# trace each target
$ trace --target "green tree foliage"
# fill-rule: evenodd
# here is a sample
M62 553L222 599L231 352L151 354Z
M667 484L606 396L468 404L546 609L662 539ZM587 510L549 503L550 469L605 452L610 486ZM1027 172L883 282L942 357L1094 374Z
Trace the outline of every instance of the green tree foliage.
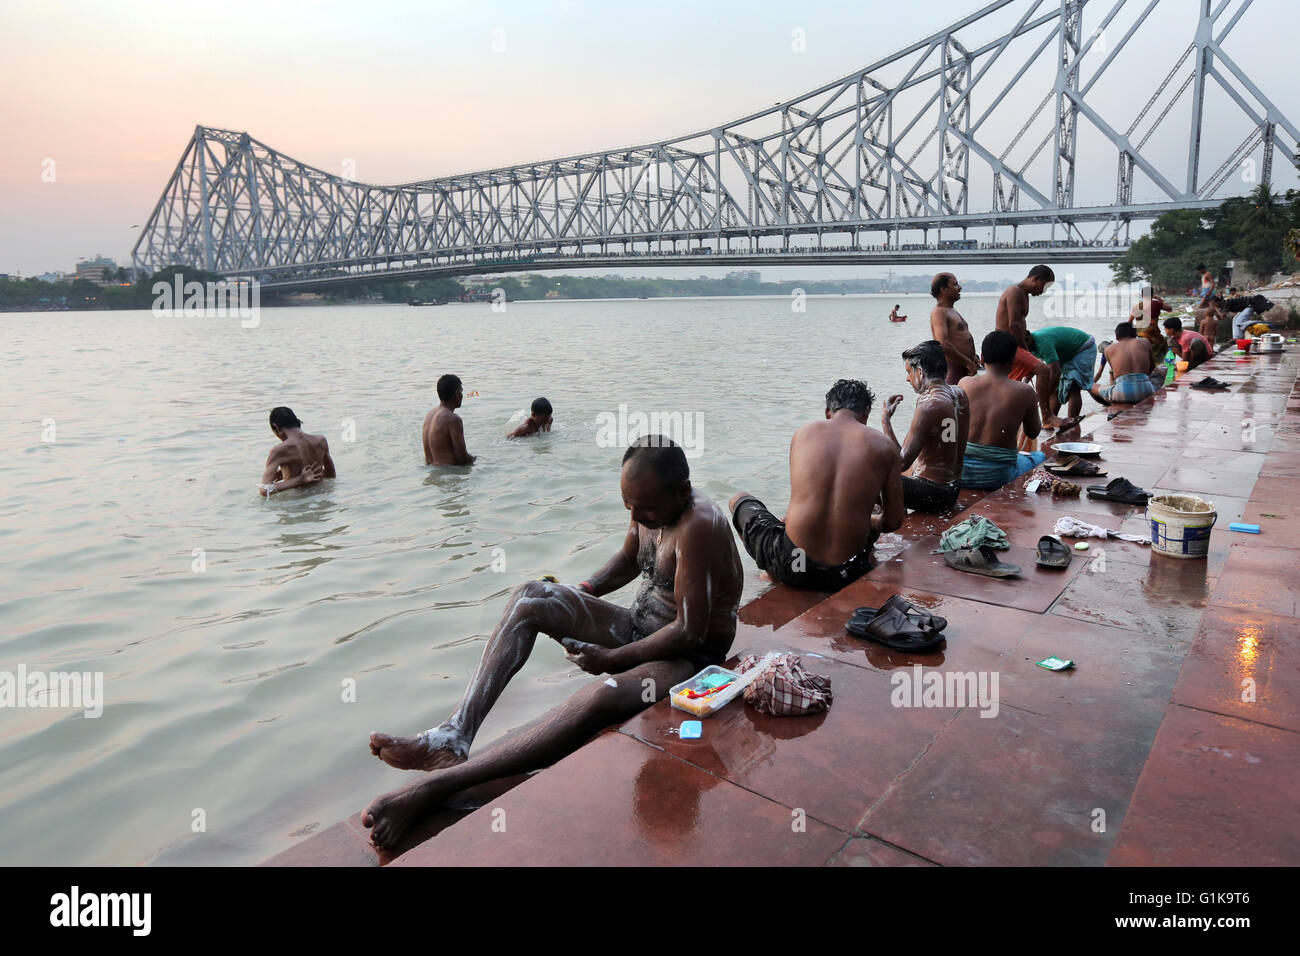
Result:
M1247 197L1232 197L1213 210L1175 210L1156 219L1147 235L1137 240L1111 268L1117 281L1130 282L1148 278L1157 288L1182 289L1200 285L1195 268L1203 263L1215 272L1227 260L1237 260L1246 272L1266 277L1281 269L1296 269L1296 252L1284 244L1288 230L1300 227L1300 190L1291 190L1280 198L1262 183Z

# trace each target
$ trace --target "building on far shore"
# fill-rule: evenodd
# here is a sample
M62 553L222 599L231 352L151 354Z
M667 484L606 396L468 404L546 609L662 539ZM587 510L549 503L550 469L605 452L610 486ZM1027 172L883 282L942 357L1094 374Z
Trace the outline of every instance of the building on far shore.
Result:
M761 274L759 270L736 270L727 273L725 278L733 280L750 281L761 282Z
M84 279L102 286L115 283L116 279L117 263L112 259L97 255L94 259L84 259L76 264L73 280Z

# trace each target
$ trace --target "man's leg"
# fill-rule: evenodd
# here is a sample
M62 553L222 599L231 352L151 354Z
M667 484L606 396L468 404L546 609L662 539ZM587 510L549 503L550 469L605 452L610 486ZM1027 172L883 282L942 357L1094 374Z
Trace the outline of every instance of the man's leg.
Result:
M601 678L578 690L570 699L527 726L524 731L460 765L436 771L407 786L378 797L362 814L363 825L372 829L372 841L379 847L392 847L413 820L421 814L440 806L452 794L491 780L544 768L567 756L607 726L625 720L666 695L671 687L696 673L699 668L687 660L652 661L612 677L615 688Z
M464 762L481 723L512 677L522 668L532 650L539 631L557 638L570 637L607 647L618 647L634 638L630 611L568 586L533 581L516 588L455 712L443 724L415 736L398 737L372 732L370 740L371 753L397 769L433 770Z

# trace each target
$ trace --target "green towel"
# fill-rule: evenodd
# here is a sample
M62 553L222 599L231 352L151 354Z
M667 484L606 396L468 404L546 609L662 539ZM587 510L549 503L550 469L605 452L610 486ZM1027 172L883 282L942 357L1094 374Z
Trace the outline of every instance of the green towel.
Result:
M987 518L975 514L944 532L941 537L940 548L943 552L976 548L985 544L994 549L1009 549L1010 545L1005 533Z

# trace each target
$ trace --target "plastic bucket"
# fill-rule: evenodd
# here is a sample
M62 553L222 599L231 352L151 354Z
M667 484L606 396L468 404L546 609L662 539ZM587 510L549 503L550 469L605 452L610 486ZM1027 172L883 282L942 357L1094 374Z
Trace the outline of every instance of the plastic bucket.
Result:
M1207 557L1211 530L1217 519L1217 513L1212 502L1191 494L1174 493L1149 497L1146 515L1151 527L1151 543L1153 551L1175 558L1202 559Z
M1250 351L1252 339L1250 338L1242 338L1236 340L1237 348L1248 353Z

